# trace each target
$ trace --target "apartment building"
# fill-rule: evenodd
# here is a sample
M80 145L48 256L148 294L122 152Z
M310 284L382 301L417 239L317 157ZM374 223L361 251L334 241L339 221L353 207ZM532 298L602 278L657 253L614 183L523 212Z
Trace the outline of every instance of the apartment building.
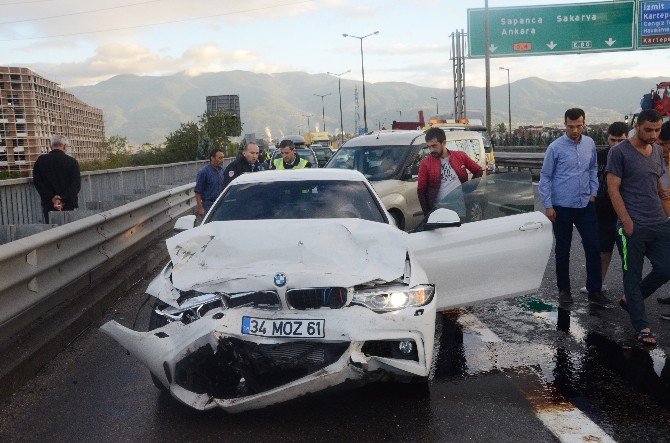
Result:
M38 156L49 151L51 134L65 134L71 142L67 152L81 162L103 158L99 147L104 140L104 126L102 110L86 104L61 88L57 83L44 78L27 68L0 66L0 171L30 172Z

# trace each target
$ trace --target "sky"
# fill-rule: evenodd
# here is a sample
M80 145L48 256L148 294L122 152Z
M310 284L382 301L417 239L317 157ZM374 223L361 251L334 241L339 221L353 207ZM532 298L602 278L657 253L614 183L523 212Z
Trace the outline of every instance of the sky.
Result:
M119 74L164 75L185 72L190 75L231 70L246 70L261 73L300 71L316 74L352 70L342 78L361 80L360 44L358 39L343 37L343 33L361 36L380 31L364 40L365 74L367 82L399 81L451 89L453 80L449 35L457 29L467 30L467 8L483 8L485 0L275 0L188 0L0 0L0 66L29 66L41 75L66 87L93 84ZM649 77L668 75L669 49L591 54L496 58L491 60L491 85L507 83L507 72L498 68L509 68L511 82L533 76L555 81L574 81L638 76ZM466 60L466 86L485 86L485 76L483 59ZM510 0L490 0L489 7L533 5L540 2ZM542 4L573 3L563 0L553 0Z

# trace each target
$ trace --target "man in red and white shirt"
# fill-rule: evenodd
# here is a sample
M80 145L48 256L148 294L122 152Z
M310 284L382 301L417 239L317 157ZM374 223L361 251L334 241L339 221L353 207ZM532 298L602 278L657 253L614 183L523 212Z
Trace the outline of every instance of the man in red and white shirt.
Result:
M424 215L428 215L435 207L436 203L443 200L446 196L468 180L468 170L472 173L473 178L482 177L483 169L464 152L446 149L446 134L441 128L433 127L426 131L425 136L427 145L430 151L430 155L425 157L420 164L417 189L418 197Z

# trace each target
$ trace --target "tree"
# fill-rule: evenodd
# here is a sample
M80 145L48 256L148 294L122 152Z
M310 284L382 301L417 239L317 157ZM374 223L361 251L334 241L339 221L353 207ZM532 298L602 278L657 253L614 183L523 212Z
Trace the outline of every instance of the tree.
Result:
M198 144L197 153L197 159L199 160L208 159L211 151L215 146L209 137L206 132L201 129L199 132Z
M165 162L169 163L196 160L197 156L198 146L200 134L200 129L196 123L190 121L186 123L181 123L180 128L169 134L166 138L165 148L163 153Z
M226 152L226 156L235 156L238 148L230 143L229 137L241 135L241 123L238 117L233 114L220 110L216 113L206 112L200 116L199 124L202 132L204 133L204 137L210 141L212 148L216 147L222 149Z
M111 136L100 145L100 150L103 154L103 156L107 157L112 154L116 154L125 153L127 145L127 138L116 135Z

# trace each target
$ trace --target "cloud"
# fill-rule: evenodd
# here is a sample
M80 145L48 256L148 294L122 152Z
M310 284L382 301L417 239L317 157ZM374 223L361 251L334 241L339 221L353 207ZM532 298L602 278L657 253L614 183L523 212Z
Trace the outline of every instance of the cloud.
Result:
M428 44L407 44L400 43L386 46L374 45L369 45L365 50L365 54L388 55L415 55L419 54L442 53L448 58L450 51L450 45Z
M178 72L185 72L189 75L197 75L207 72L215 72L236 69L247 69L259 66L263 69L270 69L270 65L264 65L260 63L258 54L245 50L237 50L229 52L212 43L191 47L178 56L162 55L138 44L126 44L115 43L100 46L94 55L80 62L64 63L45 63L33 64L33 68L39 73L47 77L53 77L66 86L72 86L95 83L119 74L154 75L172 74ZM282 67L282 70L290 70L290 67Z
M116 0L112 3L108 0L90 0L84 3L79 0L60 0L62 1L22 5L23 7L4 7L0 27L0 39L28 39L79 33L88 35L97 40L106 40L125 30L130 32L162 26L177 26L181 23L191 24L198 23L200 27L213 30L220 30L222 21L232 23L247 23L251 21L269 21L275 24L281 19L310 14L324 10L346 16L371 16L374 12L373 8L362 6L350 0L282 0L278 1L258 0L246 0L242 2L223 2L216 0L195 0L187 2L180 0L149 0L131 3Z

